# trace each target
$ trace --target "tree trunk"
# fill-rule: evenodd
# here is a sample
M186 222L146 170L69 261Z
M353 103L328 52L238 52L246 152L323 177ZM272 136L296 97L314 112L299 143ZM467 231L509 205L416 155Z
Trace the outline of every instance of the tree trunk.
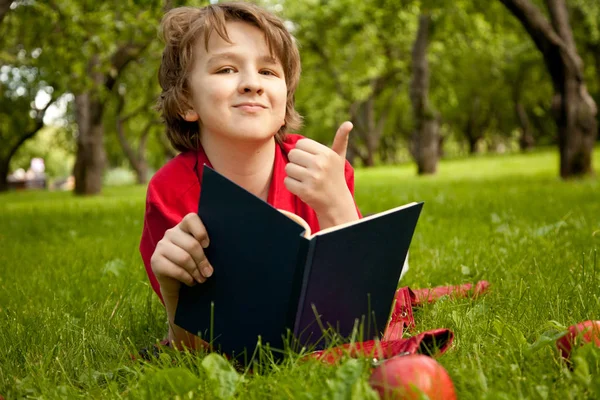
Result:
M586 98L582 96L580 84L571 79L566 79L567 92L562 96L556 95L553 101L553 111L557 120L560 155L560 174L562 178L569 178L593 173L592 156L594 144L597 136L597 122L595 118L596 112L595 103L589 94L585 93Z
M595 49L594 53L593 51L596 68L597 82L600 82L600 44L599 42L595 48ZM598 131L596 139L600 137L600 123L598 123ZM597 122L598 120L598 114L597 116Z
M44 126L43 120L48 108L53 104L56 98L54 94L42 109L35 109L31 110L34 115L34 123L30 130L24 131L25 132L19 131L19 133L16 142L12 144L4 143L4 149L8 149L7 153L0 154L0 192L8 190L8 176L11 159L22 145L28 140L34 137Z
M480 151L478 144L484 136L485 131L489 125L492 119L492 112L487 110L484 114L481 104L481 100L479 96L475 95L470 107L464 132L469 148L469 154L473 155L479 153Z
M365 151L353 153L360 157L364 166L371 167L375 165L375 155L378 151L380 142L388 115L389 107L383 110L377 119L376 114L375 105L377 96L381 95L383 81L377 79L372 85L373 91L369 98L362 102L353 104L350 108L351 119L354 125L354 134L362 139L365 146ZM387 100L390 104L393 100L393 95ZM353 149L357 150L355 143Z
M427 119L422 122L419 130L413 134L412 141L413 156L417 164L417 171L419 175L430 174L436 174L440 153L439 142L439 122L435 119Z
M381 134L381 132L377 130L375 120L375 96L370 96L366 103L364 108L366 124L367 128L366 133L367 161L366 166L370 167L375 166L375 155L378 150Z
M105 106L105 102L100 97L100 91L112 92L120 74L129 63L136 59L151 41L146 43L127 43L116 49L110 59L111 69L106 75L99 71L101 62L98 55L92 56L87 65L87 72L92 79L92 88L75 96L76 118L78 130L76 160L74 166L75 188L75 195L93 195L101 192L104 170L106 162L106 156L104 146L104 130L102 122Z
M122 121L118 119L117 126L117 132L119 141L130 164L136 175L136 180L138 184L146 184L148 181L148 176L149 170L147 161L144 155L146 139L148 134L147 131L150 128L146 125L145 130L142 136L137 152L133 150L133 149L125 137L122 127Z
M412 137L411 147L413 156L416 162L419 174L436 174L439 154L439 120L437 113L429 103L428 98L430 72L427 57L427 49L429 42L429 34L431 18L428 14L422 14L419 18L419 25L417 35L412 51L412 63L413 75L410 88L410 95L415 121L415 130Z
M12 4L13 0L0 0L0 23L2 23L2 21L6 14L9 12L11 4Z
M135 171L136 171L137 181L138 184L147 184L148 182L149 169L148 164L145 160L141 160L138 164Z
M520 150L524 152L532 149L534 145L535 140L531 132L531 125L525 108L521 102L516 102L515 106L515 110L519 124L521 128L521 134L519 138L519 142Z
M348 143L351 150L350 157L357 157L361 160L363 167L371 167L375 165L374 151L375 151L372 141L369 140L369 135L368 131L364 129L361 125L357 123L355 119L352 120L354 126L351 137L353 134L355 138L359 136L364 146L359 147L356 143L356 139L353 139L352 144ZM348 160L348 153L347 158Z
M527 111L522 102L522 94L524 85L529 67L528 63L523 63L520 67L513 83L513 101L515 108L515 115L521 129L521 134L519 138L519 146L521 151L524 152L531 150L533 148L535 141L532 132L531 125Z
M594 56L595 66L597 78L597 81L600 82L600 43L597 44L597 45L591 48L592 53Z
M367 154L365 159L364 160L364 166L367 167L371 167L375 166L374 150L372 146L367 146Z
M444 149L444 145L446 137L442 134L440 133L438 140L438 157L439 159L443 158L445 154Z
M150 103L145 104L126 116L121 116L125 105L124 93L119 93L116 114L116 129L118 140L130 165L133 169L136 175L136 180L138 184L146 184L148 181L148 174L149 170L147 161L145 157L145 149L148 136L152 125L162 123L159 121L150 120L142 127L140 141L136 152L126 137L124 126L128 120L149 108Z
M1 159L0 162L0 192L3 192L8 190L8 178L10 159L6 158L7 159Z
M8 191L8 175L10 166L10 162L12 158L17 151L24 143L35 135L43 126L43 122L40 120L36 125L34 129L22 135L18 140L9 150L7 154L0 157L0 192Z
M520 21L543 55L548 72L551 76L555 93L552 102L553 116L557 124L560 159L560 177L565 178L581 176L593 173L592 156L594 143L598 133L598 124L596 119L597 107L587 90L583 74L583 63L577 52L568 16L567 8L564 0L545 0L552 24L530 0L500 0Z
M76 162L74 166L75 188L75 194L80 195L91 195L101 193L103 176L106 159L104 144L104 131L102 123L103 105L101 102L93 98L91 92L75 95L76 119L78 128Z
M469 154L472 155L479 153L479 149L478 144L482 137L478 136L472 135L467 134L467 138L468 144Z

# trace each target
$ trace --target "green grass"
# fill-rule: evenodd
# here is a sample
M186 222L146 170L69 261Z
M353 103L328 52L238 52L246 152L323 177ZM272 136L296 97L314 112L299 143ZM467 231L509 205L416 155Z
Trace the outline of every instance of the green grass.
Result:
M600 319L600 262L595 254L600 246L600 181L593 179L565 182L557 179L558 156L551 151L526 155L498 156L443 162L436 177L416 178L413 166L391 167L357 171L357 201L364 213L376 212L410 201L425 201L425 207L411 247L410 270L402 283L415 288L487 280L493 285L489 294L476 300L442 300L417 312L416 332L442 327L452 329L456 336L453 347L438 359L452 377L460 399L505 398L600 398L600 350L584 348L573 371L560 361L549 338L567 326L586 319ZM149 286L137 249L142 223L145 189L141 187L107 188L99 198L75 198L67 193L12 193L0 195L0 394L8 398L226 398L236 386L235 396L246 399L279 398L362 398L368 397L368 368L364 362L347 360L338 368L290 358L283 365L269 365L241 377L229 370L220 358L168 353L150 364L130 360L130 354L163 338L166 331L165 314ZM599 150L594 164L600 168Z

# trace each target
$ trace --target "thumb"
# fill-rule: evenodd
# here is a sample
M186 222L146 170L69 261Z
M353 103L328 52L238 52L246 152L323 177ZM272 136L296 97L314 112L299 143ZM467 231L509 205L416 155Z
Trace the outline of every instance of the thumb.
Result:
M349 121L345 121L345 122L341 124L336 133L331 149L337 153L341 157L345 160L349 140L349 136L350 132L353 128L353 124Z

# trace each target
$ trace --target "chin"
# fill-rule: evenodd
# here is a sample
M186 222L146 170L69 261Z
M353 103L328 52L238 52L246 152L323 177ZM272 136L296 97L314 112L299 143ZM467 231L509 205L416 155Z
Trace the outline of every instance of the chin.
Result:
M279 129L271 130L265 130L263 126L261 129L252 129L252 127L246 127L242 129L238 129L233 132L231 136L235 137L237 140L250 141L266 141L274 137Z
M259 142L263 143L272 139L275 137L276 132L274 133L267 133L259 134L257 133L246 135L240 138L242 140L246 140L250 142Z

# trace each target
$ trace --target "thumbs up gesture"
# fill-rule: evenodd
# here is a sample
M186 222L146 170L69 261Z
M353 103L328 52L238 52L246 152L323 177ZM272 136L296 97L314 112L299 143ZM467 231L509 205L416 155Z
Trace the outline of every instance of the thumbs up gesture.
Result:
M296 195L316 212L321 229L358 219L357 213L353 197L348 188L345 177L346 154L350 132L353 127L351 122L347 121L340 125L337 131L331 148L307 138L298 141L295 148L290 151L288 155L289 162L285 169L287 175L284 181L286 188L292 193Z

